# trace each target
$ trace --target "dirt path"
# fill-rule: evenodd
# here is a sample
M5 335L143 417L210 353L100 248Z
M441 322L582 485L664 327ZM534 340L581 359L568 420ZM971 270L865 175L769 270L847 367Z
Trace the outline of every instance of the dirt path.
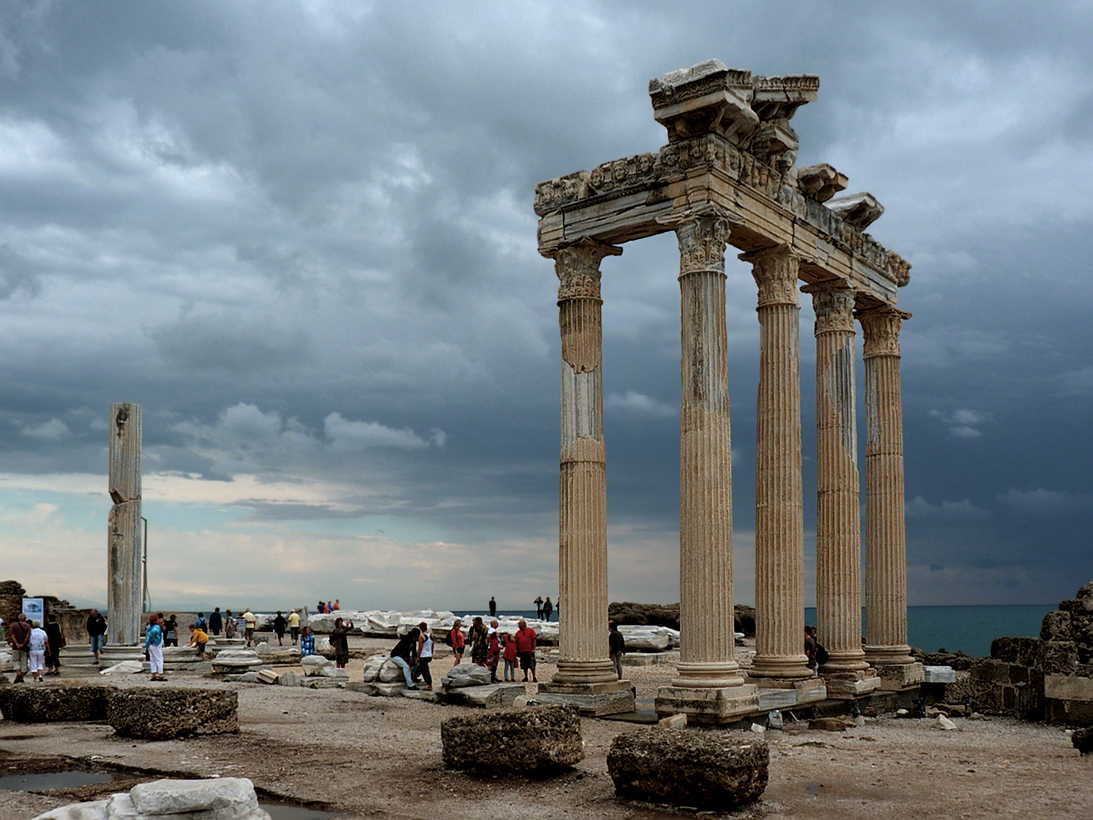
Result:
M323 804L359 818L640 818L681 817L681 812L615 799L605 760L612 738L634 726L602 720L582 720L587 758L570 773L549 779L477 776L443 769L439 725L444 717L470 710L396 698L373 698L340 690L305 690L272 686L219 684L178 674L169 686L233 686L240 692L240 734L182 741L144 742L115 738L109 726L84 724L24 725L0 722L0 755L11 772L62 755L94 765L139 769L152 776L247 776L263 791L310 804ZM771 741L770 783L761 804L739 816L774 818L980 817L1005 818L1093 817L1093 757L1080 758L1061 729L1003 719L957 720L958 731L942 732L929 722L882 717L840 734L793 727ZM36 794L0 791L0 818L18 820L66 803L122 788L105 786ZM667 679L672 667L634 669L641 695ZM146 685L142 677L119 685ZM450 665L439 660L440 675Z

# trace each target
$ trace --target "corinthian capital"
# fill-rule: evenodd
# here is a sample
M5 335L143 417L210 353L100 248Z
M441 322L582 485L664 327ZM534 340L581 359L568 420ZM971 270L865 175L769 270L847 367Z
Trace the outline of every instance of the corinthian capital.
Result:
M815 335L830 332L854 332L854 290L839 281L838 283L826 283L810 286L804 290L812 295L815 316Z
M867 359L881 356L900 357L899 337L902 321L910 318L911 314L889 306L885 306L855 312L863 331L863 358Z
M559 279L558 302L579 299L600 299L600 262L604 257L621 255L622 249L618 247L585 238L572 245L563 247L554 254L556 273Z
M740 223L739 217L712 204L707 203L694 209L671 215L658 221L673 228L676 233L681 260L680 271L681 276L697 272L724 272L724 256L732 226Z
M785 243L777 246L738 255L741 260L752 264L752 274L758 286L758 307L781 304L798 306L798 281L799 259Z

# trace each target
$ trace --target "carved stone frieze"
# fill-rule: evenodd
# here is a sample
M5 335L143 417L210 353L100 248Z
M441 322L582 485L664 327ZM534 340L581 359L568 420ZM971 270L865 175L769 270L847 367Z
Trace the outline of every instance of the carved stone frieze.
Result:
M890 277L896 283L898 287L903 287L910 283L910 274L911 264L897 253L893 251L889 251L887 255L887 270Z
M899 335L902 322L910 318L911 314L892 307L883 307L857 311L856 315L861 324L863 333L863 358L867 359L879 356L900 357Z
M758 286L758 307L777 304L799 305L798 284L799 259L788 245L783 244L774 247L739 255L741 260L752 264L752 274Z
M556 273L559 279L558 302L575 299L600 299L600 261L607 256L619 256L622 252L621 248L587 239L583 239L579 242L559 249L554 256Z
M804 290L812 295L815 315L815 334L840 331L854 333L854 305L855 299L853 290L841 283L823 283L808 287Z

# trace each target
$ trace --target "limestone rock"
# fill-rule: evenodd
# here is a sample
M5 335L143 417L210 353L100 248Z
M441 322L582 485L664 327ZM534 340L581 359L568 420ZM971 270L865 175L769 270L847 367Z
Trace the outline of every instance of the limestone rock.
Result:
M623 636L627 651L666 651L671 644L669 629L665 627L630 625L619 626L619 631Z
M464 663L453 667L442 679L442 685L447 688L453 688L488 685L491 683L489 669L473 664Z
M8 652L0 650L0 672L9 671L13 669L13 660L12 655Z
M139 673L144 670L144 663L140 661L128 660L130 661L122 661L110 667L100 670L100 675L127 674L132 674Z
M1071 629L1071 613L1062 611L1051 611L1044 616L1041 627L1040 638L1045 641L1062 640L1073 640Z
M442 722L441 729L444 764L450 768L526 774L553 770L571 766L583 759L584 755L578 707L572 703L533 708L500 710L448 718Z
M130 796L135 809L142 814L154 816L171 815L202 811L218 811L229 809L236 811L258 809L258 803L252 782L248 779L230 777L201 780L163 780L139 784L131 789Z
M256 676L257 682L265 684L276 684L279 680L279 675L271 670L267 669L263 669L258 672Z
M213 689L160 689L149 686L116 691L109 701L107 719L118 735L153 740L161 740L200 735L233 733L238 731L237 709L238 705L238 692Z
M364 662L363 673L363 682L373 682L379 679L380 672L385 663L389 660L388 656L383 654L378 654L370 657Z
M343 668L338 668L333 665L323 667L320 671L320 676L326 678L340 679L347 680L348 678L348 672Z
M841 732L854 725L853 721L839 717L822 717L809 720L809 729L814 730Z
M945 715L938 715L936 723L937 728L947 731L955 730L957 727L955 723L947 718Z
M378 681L384 683L391 683L404 682L405 678L401 668L388 658L381 666L377 678Z
M687 723L687 714L678 714L670 715L659 720L658 727L666 729L682 729L686 727Z
M844 221L858 230L863 231L884 213L884 208L868 191L855 194L837 197L827 201L827 207L840 216Z
M647 801L695 807L701 810L728 811L756 801L767 786L769 755L767 743L759 739L737 739L720 732L683 732L657 728L619 734L612 743L606 762L618 795Z
M1093 726L1088 728L1078 729L1074 731L1071 737L1073 746L1078 749L1081 755L1093 754Z
M0 710L5 720L27 723L80 721L93 721L102 722L106 721L108 700L116 690L109 686L96 684L53 687L12 686L0 690Z
M434 694L438 695L437 700L450 705L460 705L491 709L511 708L516 706L519 698L523 697L526 705L526 689L523 684L500 683L481 686L474 686L446 689ZM408 695L417 694L403 688L403 692Z
M295 687L302 685L302 677L298 674L292 671L281 672L278 678L278 684L282 686Z
M301 663L305 676L309 677L322 675L325 668L334 668L334 663L328 659L319 655L311 655L306 657L302 658Z
M263 641L255 641L254 646L255 653L260 657L271 654L273 650L267 642Z

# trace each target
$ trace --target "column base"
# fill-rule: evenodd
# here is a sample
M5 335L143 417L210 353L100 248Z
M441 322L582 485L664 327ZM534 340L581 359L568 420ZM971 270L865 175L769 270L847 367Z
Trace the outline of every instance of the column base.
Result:
M881 681L872 668L854 672L836 672L826 673L822 675L826 686L828 699L841 700L853 700L876 691L880 687Z
M872 667L911 664L915 662L910 653L910 647L906 645L868 645L864 646L865 659Z
M99 654L100 658L100 667L105 668L115 665L123 661L138 661L145 662L144 649L142 645L122 646L109 644L101 649Z
M739 665L733 660L717 662L681 662L677 664L677 677L672 680L672 686L690 689L712 688L710 689L734 688L743 684L743 678L740 673Z
M538 693L534 698L541 703L575 703L583 715L598 716L635 712L633 688L628 680L623 679L610 682L588 683L560 683L555 681L539 684Z
M762 679L772 679L781 681L806 679L814 677L811 669L808 665L806 656L802 654L798 657L765 657L757 655L753 658L751 667L747 672L747 677L757 683Z
M584 685L613 684L619 679L613 661L608 659L596 660L576 660L561 658L558 663L558 667L551 682L561 685Z
M925 676L923 664L916 662L905 664L877 664L874 668L879 676L881 681L879 689L883 691L897 691L914 688L924 684Z
M60 655L60 659L62 666L79 667L86 667L95 668L95 663L94 656L89 644L84 644L73 646L67 646L61 649Z
M664 717L676 714L686 714L689 723L710 724L730 723L746 715L760 713L759 696L756 685L746 684L726 687L690 687L673 685L658 688L655 700L655 709L658 716Z
M789 708L822 701L828 698L824 678L815 676L803 679L752 678L749 671L748 683L753 684L757 687L761 706L766 711L775 708Z

